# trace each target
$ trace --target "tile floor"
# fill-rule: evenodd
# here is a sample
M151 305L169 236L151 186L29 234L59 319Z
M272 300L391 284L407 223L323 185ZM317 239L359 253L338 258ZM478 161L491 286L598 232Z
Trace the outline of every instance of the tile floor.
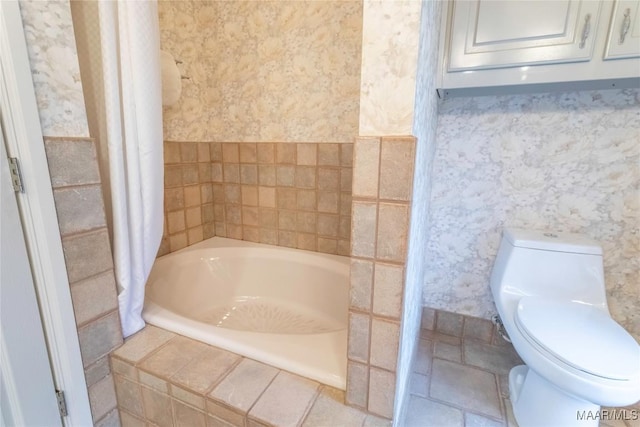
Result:
M391 426L389 421L344 405L344 392L214 347L175 334L153 326L147 326L112 354L111 359L122 426L254 427L261 426L345 427L358 426ZM466 335L477 319L464 318L464 333L452 330L453 335L443 333L451 323L444 321L431 329L422 329L418 352L411 383L411 392L406 423L407 427L437 427L460 426L471 427L516 426L508 397L507 376L511 367L522 363L512 347L498 337L492 330L482 338L475 334L473 339ZM612 427L635 427L639 425L620 421L600 424ZM487 330L487 325L482 324L480 329Z

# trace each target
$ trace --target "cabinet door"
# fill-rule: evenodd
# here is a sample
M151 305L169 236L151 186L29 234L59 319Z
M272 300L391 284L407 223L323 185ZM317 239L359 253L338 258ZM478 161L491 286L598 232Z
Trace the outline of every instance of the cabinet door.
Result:
M640 0L617 0L612 15L606 50L604 56L605 60L613 59L634 58L640 57Z
M452 3L449 49L448 71L457 71L525 66L530 65L585 61L589 61L593 53L595 34L600 13L601 1L577 0L532 1L486 0L457 0Z

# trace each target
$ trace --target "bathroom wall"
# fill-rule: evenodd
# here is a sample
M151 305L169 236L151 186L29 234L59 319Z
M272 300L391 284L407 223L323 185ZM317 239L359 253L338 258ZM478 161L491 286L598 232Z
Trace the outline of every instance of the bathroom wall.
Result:
M110 245L104 222L104 211L93 141L89 137L69 2L64 0L44 2L20 0L20 4L39 113L56 205L70 288L93 419L96 426L119 424L114 387L107 354L122 342Z
M164 110L165 139L170 141L243 142L352 142L358 131L362 5L361 1L241 1L233 2L211 1L161 1L159 7L162 48L184 63L178 66L190 80L183 80L183 93L178 103Z
M424 286L424 305L468 315L489 318L495 311L489 287L489 276L504 226L582 233L600 242L604 249L604 263L609 307L614 318L640 339L640 292L638 278L640 267L640 197L640 90L606 90L594 92L578 92L446 99L440 106L431 211L430 239L426 262L429 267Z

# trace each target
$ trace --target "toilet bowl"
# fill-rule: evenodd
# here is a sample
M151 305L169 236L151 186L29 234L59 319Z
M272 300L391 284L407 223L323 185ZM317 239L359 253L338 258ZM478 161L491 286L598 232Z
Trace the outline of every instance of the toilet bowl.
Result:
M520 426L597 426L600 406L627 406L640 400L640 347L633 337L611 318L607 307L602 260L602 248L595 242L578 235L545 233L517 229L505 229L491 277L491 289L500 318L517 352L526 364L512 369L509 376L510 395L515 417Z

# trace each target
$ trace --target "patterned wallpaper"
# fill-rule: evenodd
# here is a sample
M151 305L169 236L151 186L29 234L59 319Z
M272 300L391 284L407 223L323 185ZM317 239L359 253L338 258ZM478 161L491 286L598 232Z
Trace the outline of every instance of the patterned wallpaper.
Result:
M184 63L178 66L190 80L183 81L183 94L177 104L164 110L165 139L177 141L277 142L352 142L358 131L362 21L362 3L358 1L161 1L159 7L162 47Z
M20 0L20 6L23 23L42 129L45 136L64 136L85 137L89 136L76 47L69 1L65 0L38 1L32 0Z
M359 125L359 134L363 136L384 135L412 135L420 34L421 1L393 1L365 0L363 6L362 65Z
M488 318L495 311L489 287L490 273L500 240L502 227L509 226L583 233L601 242L604 250L604 261L609 308L616 320L640 339L640 223L640 90L610 90L595 92L579 92L447 99L440 106L437 149L434 166L431 208L431 228L427 263L429 267L423 295L425 305L459 313Z

